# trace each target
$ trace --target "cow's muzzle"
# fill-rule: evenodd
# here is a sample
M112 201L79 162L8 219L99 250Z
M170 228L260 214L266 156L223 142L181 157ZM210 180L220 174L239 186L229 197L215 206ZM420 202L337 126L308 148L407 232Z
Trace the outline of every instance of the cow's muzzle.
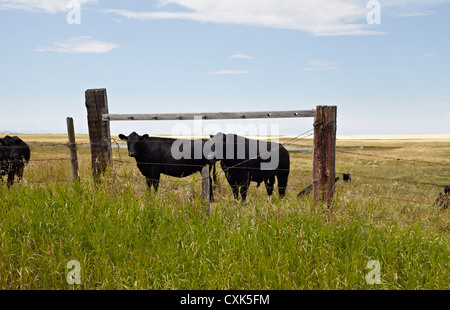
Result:
M135 152L129 152L129 156L131 157L135 157L136 153L135 155Z

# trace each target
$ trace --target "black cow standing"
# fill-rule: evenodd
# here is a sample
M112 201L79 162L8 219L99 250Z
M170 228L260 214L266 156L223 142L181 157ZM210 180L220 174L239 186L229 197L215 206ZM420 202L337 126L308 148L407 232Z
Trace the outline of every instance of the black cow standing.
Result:
M153 187L155 191L157 191L161 174L177 177L185 177L201 171L206 164L210 164L210 171L213 166L212 162L206 159L203 155L203 146L208 139L189 140L155 137L150 137L146 134L140 137L135 131L128 136L122 134L118 135L120 139L127 142L129 156L135 158L138 168L145 177L149 188ZM175 150L181 152L185 151L184 146L188 145L191 156L187 156L183 158L178 158L172 154L172 147L176 141L180 147ZM210 196L212 200L212 185L211 178L209 175L210 181ZM202 156L194 156L199 153L200 151ZM198 159L194 158L202 157Z
M281 198L285 196L290 168L290 159L289 152L280 144L272 142L253 140L233 134L227 134L219 133L211 137L207 144L208 148L211 150L208 155L208 159L213 160L220 160L222 169L224 171L226 178L232 189L235 199L238 200L240 191L242 201L246 201L247 192L251 181L258 183L258 187L264 181L269 197L272 195L276 177L278 182L278 191Z
M351 174L349 173L343 173L343 178L344 182L351 182Z
M15 176L19 177L18 178L18 182L20 183L23 177L23 172L26 165L30 159L30 149L28 145L22 140L16 136L7 136L2 139L0 137L0 177L3 183L3 176L8 174L7 182L8 188L13 185Z

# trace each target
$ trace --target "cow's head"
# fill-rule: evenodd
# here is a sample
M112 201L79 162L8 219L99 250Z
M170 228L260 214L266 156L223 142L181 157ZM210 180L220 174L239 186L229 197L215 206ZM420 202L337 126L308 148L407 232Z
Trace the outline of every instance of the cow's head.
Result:
M21 139L16 136L12 137L8 135L6 136L2 139L0 139L1 141L0 143L5 146L13 146L17 140L18 138L19 140Z
M15 150L19 148L22 148L21 144L24 143L19 137L15 136L11 137L12 136L6 136L2 139L0 139L0 150L3 150L3 152L8 152L9 155L7 156L11 155L10 152Z
M119 138L123 141L127 142L128 149L128 153L130 157L135 157L138 155L140 147L145 143L145 140L149 137L148 134L142 135L144 136L139 136L136 132L132 132L129 136L126 136L122 134L119 134Z

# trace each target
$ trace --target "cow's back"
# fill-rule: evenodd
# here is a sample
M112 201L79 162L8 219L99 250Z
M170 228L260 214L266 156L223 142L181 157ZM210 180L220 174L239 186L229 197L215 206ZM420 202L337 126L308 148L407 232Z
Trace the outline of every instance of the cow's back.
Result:
M203 145L208 140L203 140L199 146L201 147L202 154L201 158L197 159L194 158L194 150L195 140L185 140L168 138L150 137L146 139L143 151L145 153L138 156L140 157L135 159L138 161L138 167L143 174L148 176L152 171L178 177L186 176L201 170L206 163L206 161L203 155ZM191 148L191 158L174 158L172 151L172 146L175 141L183 142L182 145Z

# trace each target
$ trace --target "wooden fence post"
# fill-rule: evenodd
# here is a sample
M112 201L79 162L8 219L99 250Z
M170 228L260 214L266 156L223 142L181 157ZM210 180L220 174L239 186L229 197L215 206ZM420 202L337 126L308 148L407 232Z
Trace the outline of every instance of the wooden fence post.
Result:
M337 106L317 106L316 110L316 114L314 122L314 144L313 167L313 189L314 201L317 203L326 203L329 208L332 204L335 192L335 158L337 109Z
M210 185L211 187L210 180L210 173L209 164L208 164L204 166L202 170L202 194L205 201L206 201L208 214L209 214L210 208L211 197L210 192Z
M75 135L73 119L74 118L68 117L66 119L67 125L68 137L68 141L69 139L68 146L70 151L70 155L72 172L72 177L73 181L78 181L79 179L79 170L77 154L77 148L75 139Z
M102 114L109 114L106 89L89 89L85 94L89 132L91 150L92 164L92 168L95 182L99 181L100 174L104 173L111 162L112 153L109 121L102 121Z

